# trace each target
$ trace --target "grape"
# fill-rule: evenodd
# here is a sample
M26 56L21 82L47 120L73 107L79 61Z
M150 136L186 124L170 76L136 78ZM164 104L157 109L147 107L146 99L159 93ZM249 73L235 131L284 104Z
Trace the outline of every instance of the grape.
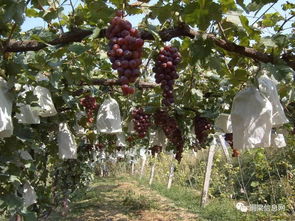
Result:
M150 148L152 156L154 157L156 153L158 153L162 152L162 147L158 145L156 145Z
M158 110L154 115L154 119L157 124L161 127L165 134L165 135L169 140L176 148L176 155L175 160L176 158L179 162L181 161L184 144L184 142L181 131L175 118L168 115L168 113L164 111Z
M99 151L97 150L103 150L104 149L104 145L100 143L99 144L95 144L95 150Z
M205 118L206 117L201 117L198 115L197 115L194 120L195 133L197 140L198 144L203 147L205 147L208 140L208 136L212 129L212 125L209 119Z
M140 74L139 67L141 64L142 49L144 42L140 35L138 30L133 28L130 22L124 19L124 11L118 10L115 17L111 21L109 26L106 32L106 37L110 40L109 45L109 50L107 54L109 57L112 64L112 68L118 72L119 76L119 83L121 84L123 93L124 95L133 94L134 92L134 88L132 88L127 92L126 84L128 88L130 83L134 83Z
M231 147L233 150L233 134L231 133L226 133L225 136L225 140Z
M232 153L232 157L238 157L240 154L240 152L236 149L233 148L232 150L233 152Z
M180 61L181 57L180 53L177 52L177 49L170 46L166 46L162 49L161 49L157 57L155 62L155 66L153 70L155 73L155 79L156 83L160 83L163 90L163 97L162 103L167 106L172 105L170 104L174 103L174 99L172 91L173 91L174 80L179 78L177 77L179 77L175 70L177 65Z
M150 115L144 113L143 109L139 107L140 108L137 108L132 111L132 115L133 119L134 129L138 134L139 137L142 138L146 136L148 131L149 126L151 125L150 120Z
M89 123L93 123L94 121L94 112L98 107L98 105L97 105L95 97L92 97L88 95L85 96L85 97L80 100L80 104L85 107L87 115L87 120Z

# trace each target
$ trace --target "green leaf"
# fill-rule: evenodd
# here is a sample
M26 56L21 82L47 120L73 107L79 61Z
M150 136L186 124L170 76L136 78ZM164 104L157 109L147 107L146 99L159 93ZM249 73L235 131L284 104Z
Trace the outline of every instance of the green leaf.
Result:
M39 12L36 10L32 8L27 8L26 11L26 15L29 17L39 17Z
M261 43L267 47L276 47L277 46L275 42L270 38L262 38L261 41Z
M204 1L204 4L200 4L196 2L188 4L185 8L184 11L184 18L185 22L191 25L197 25L201 30L205 31L209 26L211 21L220 21L222 17L222 13L220 5L216 3L211 0L207 0L209 1Z
M251 187L255 187L259 186L260 183L257 181L252 181L251 183Z
M93 31L92 35L90 35L89 39L92 40L93 40L99 36L101 28L96 27Z
M123 4L123 0L108 0L118 8L122 8L121 7Z
M21 184L21 182L17 176L11 175L10 174L9 181L11 183L15 183L16 182L20 184Z
M193 64L194 63L198 60L203 60L207 57L212 53L212 48L214 44L213 43L211 39L204 39L201 37L196 40L192 41L193 42L190 45L191 60Z
M284 18L277 12L273 13L271 13L265 14L261 23L262 23L263 27L270 27L274 26L280 21L284 20Z
M38 219L37 218L37 214L33 212L26 212L24 215L23 213L24 221L37 221Z
M77 55L81 54L90 49L90 46L85 45L81 43L75 43L73 44L68 47L69 51L76 53Z
M243 15L242 14L241 12L235 11L231 11L227 13L228 15L226 17L226 21L229 22L230 22L238 26L242 26L241 20L240 20L239 16Z

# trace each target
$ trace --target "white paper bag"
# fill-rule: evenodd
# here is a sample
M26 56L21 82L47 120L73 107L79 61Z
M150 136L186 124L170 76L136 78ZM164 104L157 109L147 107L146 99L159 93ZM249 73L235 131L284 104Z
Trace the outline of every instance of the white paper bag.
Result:
M279 148L287 146L286 145L285 139L283 134L272 134L272 146L275 147Z
M258 89L252 86L241 91L234 97L231 113L231 117L233 133L233 147L236 149L243 149L259 147L269 147L271 143L272 114L272 106L268 99L261 95Z
M81 136L86 135L87 131L87 130L78 124L78 120L79 122L80 120L84 115L85 117L85 113L81 111L82 112L78 112L76 115L76 124L74 126L75 133L77 136Z
M136 150L134 149L130 149L125 151L125 156L130 158L134 158L136 155Z
M107 99L106 99L100 107L98 111L97 118L96 122L97 132L113 134L112 133L122 133L121 116L119 106L115 99L111 98Z
M12 136L13 132L13 126L11 114L12 112L12 100L9 93L9 89L7 83L4 79L0 78L0 138L3 138Z
M36 109L31 107L30 105L26 104L20 105L22 104L17 104L18 107L19 105L19 109L20 113L16 113L16 118L17 118L19 123L26 124L40 124L39 111Z
M134 126L134 124L132 120L130 122L129 120L127 132L130 133L135 133Z
M116 144L117 147L126 147L127 145L124 134L122 133L117 133L116 135L117 139Z
M262 93L266 96L271 103L272 105L273 110L272 117L272 122L273 126L280 126L284 124L289 122L285 115L282 105L281 105L279 96L277 91L276 84L273 80L272 80L265 74L258 79L259 83L259 88Z
M124 152L121 150L116 152L116 157L119 158L124 158L125 156Z
M157 146L162 146L160 147L165 148L167 143L167 139L163 130L161 129L156 129L155 131L151 131L149 137L149 145L150 147Z
M16 113L16 118L18 119L18 123L27 124L40 124L39 112L40 108L38 107L33 107L29 104L21 103L16 103L17 107L19 107L19 113ZM27 85L23 85L23 89L25 90L18 94L19 97L26 98L26 94L29 92L35 91L34 90L33 86ZM21 86L20 87L21 89Z
M92 153L92 157L94 162L97 162L98 161L99 153L97 150L93 150L91 151Z
M215 120L215 128L220 131L226 133L232 133L232 131L231 118L229 114L220 114Z
M147 150L145 148L141 148L139 152L139 154L142 159L146 159L147 157Z
M106 159L106 155L105 151L100 151L98 157L99 160L102 160Z
M57 112L54 105L50 91L46 88L39 86L37 86L34 90L34 95L36 95L38 99L38 104L39 104L41 108L39 112L39 115L42 117L47 117L54 116L58 113Z
M62 159L77 159L77 145L75 139L73 135L69 129L67 123L60 123L59 126L59 130L57 139L59 148L59 157Z
M27 207L28 207L33 204L37 202L37 196L35 191L33 187L27 182L24 185L23 190L24 206Z
M28 151L22 150L17 151L19 152L21 158L25 160L33 160L32 156L30 155Z

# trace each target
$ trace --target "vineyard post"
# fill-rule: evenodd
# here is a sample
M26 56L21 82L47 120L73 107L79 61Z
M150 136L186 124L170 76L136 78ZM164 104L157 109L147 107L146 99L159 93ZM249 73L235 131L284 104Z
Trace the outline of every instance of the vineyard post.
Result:
M158 153L155 153L154 161L152 166L150 176L149 185L151 185L153 181L155 170L156 162Z
M213 162L213 160L215 152L215 145L210 145L208 155L206 170L204 182L202 195L201 200L201 206L203 207L205 206L207 202L209 186L210 182L211 173Z
M142 160L141 168L140 173L140 178L141 180L144 174L144 170L146 162L146 157L143 157Z
M170 189L171 188L174 175L174 165L173 161L174 157L172 154L172 164L171 162L169 177L168 182L167 189Z
M135 167L134 160L132 160L131 163L131 175L134 175L134 171Z
M223 139L222 135L218 135L218 137L220 141L221 146L223 150L223 151L228 163L231 163L231 159L229 154L228 149L225 142L224 137Z

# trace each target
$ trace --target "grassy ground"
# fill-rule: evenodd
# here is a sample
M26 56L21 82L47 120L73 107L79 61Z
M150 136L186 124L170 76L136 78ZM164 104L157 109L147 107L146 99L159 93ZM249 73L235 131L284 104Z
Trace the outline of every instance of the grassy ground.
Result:
M252 221L257 220L261 221L265 220L295 220L291 217L285 217L277 216L272 213L242 213L235 208L236 201L228 199L211 199L209 204L204 208L200 208L200 192L188 187L173 185L171 189L167 190L166 185L156 182L149 186L147 180L143 179L139 180L138 177L132 177L128 176L117 178L112 177L104 178L97 178L86 193L86 194L75 199L70 206L71 210L64 217L59 213L55 213L50 216L49 220L54 221L58 220L63 221L76 221L80 220L91 221L176 221L202 220L219 221Z
M76 221L80 220L91 221L95 220L100 221L106 220L113 221L121 221L128 220L133 221L137 220L146 221L152 221L193 220L198 220L197 215L175 205L173 201L161 196L154 191L142 185L138 185L138 183L132 179L120 178L98 178L90 188L88 192L83 196L82 196L70 205L71 209L66 216L63 216L59 213L55 213L50 216L49 220L54 221L58 220L65 221L71 220Z
M191 188L182 186L172 185L171 189L168 191L166 184L154 182L150 187L148 184L148 180L135 178L138 184L139 185L143 185L150 188L165 197L172 200L176 206L188 209L192 213L198 214L198 220L219 221L274 221L272 220L281 221L294 221L295 217L291 217L285 214L272 212L250 212L244 213L237 210L235 206L237 202L235 200L218 198L214 199L210 199L208 204L204 208L200 207L201 193Z

